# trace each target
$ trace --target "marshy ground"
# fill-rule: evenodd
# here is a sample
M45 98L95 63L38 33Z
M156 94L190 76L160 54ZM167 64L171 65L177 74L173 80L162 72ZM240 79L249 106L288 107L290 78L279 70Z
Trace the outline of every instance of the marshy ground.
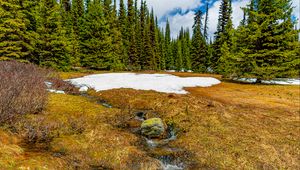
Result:
M225 81L218 85L204 88L186 88L190 93L186 95L159 93L154 91L141 91L129 89L118 89L99 92L89 91L88 95L92 98L78 95L58 94L50 94L46 111L40 114L28 115L16 125L14 130L3 127L0 132L0 169L131 169L160 169L160 163L157 158L158 155L179 158L185 165L185 169L300 169L300 109L300 86L264 85L242 84ZM174 126L177 130L177 139L168 143L168 148L175 148L179 150L171 153L165 150L149 149L139 135L130 131L130 126L134 126L131 120L136 111L148 111L148 117L161 117L166 124ZM62 73L63 78L79 77L90 73ZM217 75L205 75L190 73L171 73L180 76L212 76L221 78ZM111 104L113 108L105 107L99 104L100 100Z

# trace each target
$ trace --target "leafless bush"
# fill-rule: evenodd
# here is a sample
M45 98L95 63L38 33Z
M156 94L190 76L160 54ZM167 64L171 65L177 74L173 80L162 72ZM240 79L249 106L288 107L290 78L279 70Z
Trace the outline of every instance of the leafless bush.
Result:
M18 115L29 113L37 113L41 111L45 107L47 99L47 92L45 86L45 74L46 74L44 70L35 66L31 64L20 63L15 61L2 61L0 64L0 123L11 123L16 117Z
M58 130L61 125L59 123L55 122L47 122L44 117L38 117L35 119L29 119L25 120L25 118L23 121L19 122L18 130L21 135L22 136L25 143L30 144L36 144L40 143L49 144L52 140L53 138L58 136L58 133L57 128Z
M48 77L47 81L51 82L52 84L52 88L57 90L61 90L69 94L80 94L79 89L75 87L75 86L70 83L59 78L59 76L50 76L52 77Z

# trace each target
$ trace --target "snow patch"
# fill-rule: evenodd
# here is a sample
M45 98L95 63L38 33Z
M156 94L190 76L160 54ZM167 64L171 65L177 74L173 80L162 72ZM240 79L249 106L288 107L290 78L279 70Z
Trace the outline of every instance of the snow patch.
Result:
M63 94L65 94L65 92L61 90L48 89L46 90L52 93Z
M79 90L81 92L87 92L89 88L86 86L81 86Z
M261 80L262 84L266 84L283 85L300 85L300 79L296 79L280 78L276 78L278 79L268 80ZM257 79L255 78L238 78L240 79L235 79L233 80L247 83L255 83Z
M124 73L110 73L106 74L98 74L86 76L81 78L72 79L68 80L74 85L83 87L85 86L93 88L97 91L108 90L112 89L125 88L130 88L138 90L152 90L160 92L169 93L185 94L189 93L182 88L187 87L207 87L221 83L220 81L214 78L206 77L187 77L183 78L168 74L146 74Z

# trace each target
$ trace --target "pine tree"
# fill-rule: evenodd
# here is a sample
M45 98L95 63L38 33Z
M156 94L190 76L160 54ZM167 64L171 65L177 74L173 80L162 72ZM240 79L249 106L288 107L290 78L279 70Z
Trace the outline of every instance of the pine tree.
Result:
M174 64L173 60L174 62L172 55L173 57L171 46L171 34L169 21L167 18L166 26L165 37L165 41L166 57L166 68L169 69L174 69Z
M239 77L256 77L259 83L263 79L270 79L278 77L291 77L299 75L300 62L299 55L300 44L297 40L297 32L294 28L294 23L291 16L293 8L291 6L291 1L287 0L277 0L273 1L267 0L260 0L259 2L252 0L251 4L246 8L248 21L246 26L239 29L238 36L239 43L238 48L239 53L237 61L238 67L240 68Z
M166 54L165 43L164 30L162 29L163 30L159 30L159 45L160 61L160 70L165 70L166 68Z
M149 32L148 36L150 37L150 41L152 50L152 52L150 56L150 60L151 62L150 67L153 71L154 70L158 69L157 64L157 48L156 31L156 26L155 22L153 9L152 8L150 15Z
M30 22L26 16L22 8L24 1L16 0L2 0L0 3L0 56L6 58L24 60L28 59L30 54L31 54L33 49L30 38L30 33L27 28Z
M82 62L83 66L95 69L108 70L113 69L114 59L111 52L112 50L112 38L108 35L110 34L109 29L109 24L104 15L102 4L98 1L95 1L89 5L88 11L84 18L84 23L82 35L83 42L82 43L82 52L84 57Z
M229 48L231 48L231 42L229 42L231 38L229 32L227 31L231 31L232 26L231 15L232 11L231 4L231 0L222 0L219 12L219 17L218 21L217 30L215 33L215 41L213 46L214 50L213 57L212 56L211 61L212 65L211 66L214 72L217 72L218 66L218 60L220 59L221 49L224 43L226 42Z
M135 33L137 54L137 59L136 64L139 68L140 70L141 68L141 64L140 66L141 60L141 56L143 52L143 44L142 46L143 41L143 37L142 37L143 35L141 29L141 25L140 21L141 23L140 15L141 17L141 12L138 8L138 4L137 0L135 0L134 6L135 16L134 21L135 29L134 27ZM141 4L143 3L142 1Z
M112 1L110 0L105 0L104 2L103 11L106 21L108 21L109 29L109 34L111 38L112 42L111 47L110 46L111 51L108 53L111 53L111 59L112 63L109 63L111 71L112 70L121 70L125 67L124 66L121 61L121 60L123 53L123 48L122 35L119 29L117 22L118 21L116 7L116 3L114 0L114 6L112 6Z
M38 27L37 31L38 37L37 43L35 49L35 53L37 54L37 58L40 65L64 70L68 70L70 65L70 60L69 51L66 40L65 35L65 30L62 25L62 20L60 12L60 7L58 3L54 0L41 0L38 9L39 9L38 13L39 15L37 21Z
M70 57L70 64L73 66L80 66L80 54L79 56L80 49L78 36L74 34L72 6L71 0L64 0L60 1L60 10L62 18L61 17L62 27L61 27L65 33L64 37L68 48L69 50L68 50Z
M83 0L72 0L72 5L71 9L72 15L72 24L71 37L71 51L72 61L73 65L78 66L80 66L80 64L79 64L83 58L81 48L81 43L82 39L81 39L80 35L82 31L82 28L84 24L83 22L84 12L84 4Z
M206 9L205 20L204 27L204 31L203 35L207 43L208 39L208 19L209 9L209 5L207 1L206 4Z
M156 16L155 19L155 38L156 46L155 44L156 50L156 55L155 53L156 59L156 70L161 70L162 56L162 51L160 49L161 44L159 43L161 43L160 36L160 29L158 25L158 20Z
M125 8L123 0L120 0L119 13L118 22L118 26L120 31L122 35L122 40L123 46L122 50L123 52L122 63L127 66L129 64L128 53L128 44L129 42L127 41L128 37L127 28L127 17Z
M204 14L200 11L198 11L195 15L193 29L193 35L191 45L191 54L192 68L194 71L205 72L206 70L205 62L206 64L207 49L206 45L205 40L201 32L202 28L202 14Z
M151 24L149 12L147 9L146 13L146 21L144 33L145 41L145 47L144 45L145 50L144 67L144 69L153 69L153 61L154 51L152 47L152 40L150 34L150 26ZM144 8L146 9L148 8Z
M147 57L145 52L146 50L146 44L147 40L146 38L147 34L146 15L146 8L147 10L146 3L142 0L141 0L140 15L140 20L139 24L140 26L140 34L139 32L140 38L140 47L139 45L140 51L139 60L139 64L141 67L141 69L145 69L147 61L146 59Z
M185 70L191 70L191 64L190 43L190 35L188 27L184 32L183 35L184 33L182 41L182 46L183 52L182 50L183 58L183 66Z
M176 43L177 47L176 46L177 51L176 60L176 67L177 71L182 71L183 69L183 58L182 54L183 56L182 47L182 41L179 39L181 38L179 38Z
M127 30L128 38L127 36L128 46L128 51L129 63L129 67L132 71L133 70L139 69L138 63L139 63L138 59L139 59L137 48L136 36L135 27L135 12L133 0L128 0L127 6L128 4L127 11Z
M63 8L64 11L66 12L70 12L71 10L71 4L70 0L61 0L61 4Z

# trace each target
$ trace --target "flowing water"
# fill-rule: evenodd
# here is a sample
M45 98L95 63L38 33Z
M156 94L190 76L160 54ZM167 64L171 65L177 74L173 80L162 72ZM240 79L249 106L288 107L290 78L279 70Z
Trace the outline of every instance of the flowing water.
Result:
M180 161L179 157L172 156L172 154L181 150L178 148L173 148L169 146L168 147L168 143L177 139L176 131L174 127L172 126L168 126L167 131L168 136L164 139L149 139L145 137L143 137L144 141L145 141L146 145L150 151L153 150L157 150L155 151L159 153L162 152L166 152L169 154L163 156L154 154L153 157L159 160L161 164L163 170L183 170L184 168L184 162ZM143 121L147 118L145 118L145 113L143 112L138 112L134 115L136 115L135 119Z
M133 128L129 129L132 133L137 134L142 141L144 141L145 145L143 145L147 148L140 148L142 149L151 152L150 156L160 161L162 170L181 170L185 169L185 165L184 165L183 161L181 161L179 157L173 156L174 154L175 156L178 151L181 152L180 148L173 148L168 146L169 142L173 141L177 139L176 131L172 126L168 126L167 131L168 136L164 139L149 139L145 137L140 134L140 128ZM105 100L97 98L84 93L80 94L89 99L95 101L99 104L107 108L112 108L114 107ZM143 111L139 111L135 113L134 119L135 119L142 122L147 119L146 118L146 113ZM169 153L167 155L163 155L155 154L156 153L163 153L165 152ZM153 154L152 150L155 150L154 154Z

